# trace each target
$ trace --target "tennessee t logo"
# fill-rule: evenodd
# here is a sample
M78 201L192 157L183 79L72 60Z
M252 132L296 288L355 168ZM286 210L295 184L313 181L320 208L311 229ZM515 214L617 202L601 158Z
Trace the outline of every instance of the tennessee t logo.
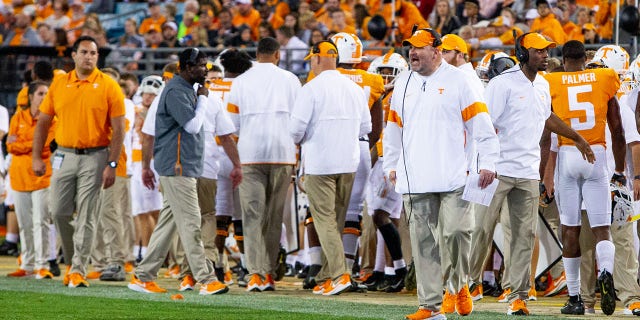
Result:
M607 58L607 53L610 51L614 51L612 50L614 49L605 47L600 49L602 49L602 54L603 54L602 58Z
M444 88L438 88L439 94L442 95L444 91Z

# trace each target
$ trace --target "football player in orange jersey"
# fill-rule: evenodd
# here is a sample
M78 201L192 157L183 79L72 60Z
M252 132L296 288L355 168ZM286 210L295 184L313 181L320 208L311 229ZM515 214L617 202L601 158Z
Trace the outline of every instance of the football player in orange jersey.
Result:
M592 164L580 159L582 157L573 142L563 137L559 137L559 147L556 174L556 196L558 202L562 227L563 259L570 299L560 311L564 314L585 314L584 304L580 296L580 254L579 238L581 226L581 205L584 201L591 228L596 239L596 253L598 265L600 269L599 281L602 298L601 307L605 314L610 315L615 311L615 290L612 276L615 251L610 232L611 216L611 200L608 186L605 145L605 128L608 123L611 132L615 169L611 182L626 185L626 179L623 173L626 148L619 107L616 96L620 83L618 76L612 68L606 68L585 70L586 56L584 46L581 42L573 40L566 43L562 49L565 72L552 73L545 75L550 87L554 112L568 125L588 141L594 152L596 161Z

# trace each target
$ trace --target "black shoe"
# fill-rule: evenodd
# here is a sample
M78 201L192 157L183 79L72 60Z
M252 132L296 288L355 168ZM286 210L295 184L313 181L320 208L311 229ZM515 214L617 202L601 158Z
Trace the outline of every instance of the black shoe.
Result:
M241 267L238 271L237 274L237 280L239 287L244 287L246 288L248 284L248 274L249 274L247 269Z
M372 275L365 281L362 284L366 286L368 291L377 291L377 289L378 283L382 281L384 277L384 272L374 271Z
M500 297L504 291L500 284L496 284L495 287L495 289L491 294L492 297Z
M392 278L392 282L390 284L385 290L385 292L390 293L400 292L404 287L404 276L397 276L396 274L396 276Z
M351 272L352 270L352 278L357 278L359 276L360 272L360 266L357 261L356 261L353 266Z
M315 278L320 271L322 267L321 265L311 265L308 270L307 275L303 281L303 289L313 289L317 284L317 280L316 282Z
M286 264L286 271L284 275L284 276L291 277L295 276L296 274L294 267L290 264Z
M583 301L580 296L581 295L578 295L574 296L570 296L569 299L561 309L561 314L576 315L584 315L585 313L585 306Z
M394 281L395 276L387 275L385 273L383 280L378 282L378 286L377 284L376 289L378 291L386 291L387 287L388 289Z
M282 247L280 247L280 249L278 253L277 261L277 265L274 277L275 282L276 281L281 281L284 276L286 272L287 266L286 259L287 255L286 250Z
M308 273L310 267L308 266L303 266L297 274L297 278L301 279L305 279L307 277Z
M5 239L1 245L0 243L0 255L5 256L12 256L16 257L19 256L20 252L18 249L18 244L6 240Z
M214 267L214 270L217 280L224 283L224 268L222 268Z
M614 313L616 305L616 297L613 277L607 270L603 270L598 278L600 284L601 302L601 309L606 315L610 315Z
M359 283L352 278L351 283L352 284L350 288L349 287L348 292L365 293L367 292L367 287L364 285L360 283Z
M58 264L56 260L57 259L48 260L50 268L49 270L55 277L60 276L61 272Z
M124 268L120 265L111 265L102 271L102 272L100 276L100 280L103 281L125 281L126 279L126 275L124 271Z

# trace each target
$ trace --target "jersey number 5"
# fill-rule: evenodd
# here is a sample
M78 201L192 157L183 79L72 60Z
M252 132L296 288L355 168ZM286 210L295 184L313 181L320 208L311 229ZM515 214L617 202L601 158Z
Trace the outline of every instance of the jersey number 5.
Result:
M568 92L568 105L569 111L584 111L584 116L570 118L570 126L575 130L588 130L595 127L595 112L594 105L590 102L586 101L582 102L578 102L578 94L592 92L592 84L570 87L567 88Z

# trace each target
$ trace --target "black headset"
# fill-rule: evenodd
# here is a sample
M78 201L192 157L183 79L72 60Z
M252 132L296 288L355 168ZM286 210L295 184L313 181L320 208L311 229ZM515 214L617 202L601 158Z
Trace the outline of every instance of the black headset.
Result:
M432 44L433 47L439 47L442 43L441 37L439 33L436 31L430 28L424 28L418 29L418 25L414 23L411 34L413 34L418 30L422 30L430 33L434 39L433 43Z
M514 28L513 32L513 36L515 40L515 55L519 62L523 64L529 61L529 54L528 49L527 49L522 46L522 42L525 36L531 33L531 32L524 33L524 34L519 37L518 37L516 32Z
M190 64L195 65L197 62L197 58L199 54L200 51L199 50L197 47L193 47L186 50L191 50L189 57L188 61L187 59L187 64Z

